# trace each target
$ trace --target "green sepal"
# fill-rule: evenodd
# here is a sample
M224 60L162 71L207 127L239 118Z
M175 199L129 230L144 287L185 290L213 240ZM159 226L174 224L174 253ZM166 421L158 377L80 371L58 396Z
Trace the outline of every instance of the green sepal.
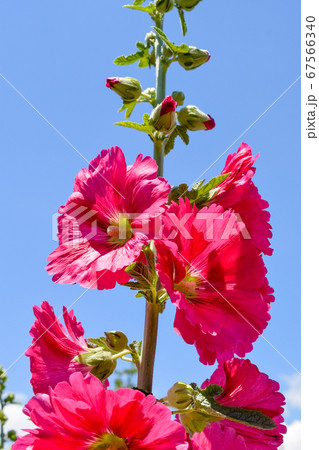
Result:
M189 143L189 136L188 136L186 127L179 125L178 124L176 128L178 133L178 134L181 138L185 144L186 145L190 144Z
M138 130L149 134L152 133L153 129L153 128L151 125L147 124L139 124L134 122L128 121L124 121L120 122L117 122L113 124L121 126Z
M155 32L162 40L172 51L172 52L176 54L187 53L189 50L189 46L185 44L182 44L178 46L173 43L169 40L165 34L160 28L154 26L152 27Z
M208 193L210 191L222 183L230 174L230 172L228 173L219 175L219 176L213 178L207 183L201 187L198 191L198 195L201 196Z
M92 348L96 347L94 346L105 348L107 350L109 350L108 345L107 347L105 336L97 338L88 338L87 341L91 344L93 344Z
M184 37L187 33L187 26L183 9L179 8L178 9L178 10L180 21L181 26L183 35Z

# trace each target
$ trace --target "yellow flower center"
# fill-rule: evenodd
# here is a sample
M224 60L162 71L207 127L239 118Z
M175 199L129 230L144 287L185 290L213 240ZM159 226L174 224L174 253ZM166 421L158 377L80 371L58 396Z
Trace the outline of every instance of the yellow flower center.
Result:
M128 446L126 445L125 440L121 438L110 433L106 433L108 434L103 435L100 439L91 446L90 445L89 450L128 450Z
M118 219L117 221L112 222L108 228L107 229L107 233L110 238L109 241L117 245L122 245L132 237L133 235L129 220L125 215L121 214Z
M176 284L174 284L174 290L177 290L181 292L188 298L195 297L197 294L197 288L199 283L199 279L193 275L189 274L182 280L182 281Z

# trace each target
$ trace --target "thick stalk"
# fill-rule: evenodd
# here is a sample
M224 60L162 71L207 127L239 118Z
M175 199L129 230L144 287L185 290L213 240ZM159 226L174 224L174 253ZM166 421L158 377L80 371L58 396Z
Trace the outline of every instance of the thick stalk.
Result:
M152 393L153 376L157 339L158 328L159 310L160 306L158 304L146 302L145 319L144 327L143 348L141 363L138 372L138 388L148 393ZM156 106L165 99L166 75L167 66L162 62L163 42L156 36L155 48L156 66ZM164 159L163 148L163 142L160 140L154 143L154 158L158 165L158 176L163 176L163 163ZM161 29L163 29L164 14L155 25Z

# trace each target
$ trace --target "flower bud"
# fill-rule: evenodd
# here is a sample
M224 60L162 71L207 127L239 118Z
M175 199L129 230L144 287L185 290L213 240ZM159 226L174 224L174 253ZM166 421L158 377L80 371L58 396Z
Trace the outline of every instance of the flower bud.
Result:
M139 81L137 79L130 77L115 77L111 78L106 78L106 86L110 88L120 96L123 100L123 101L127 103L132 102L138 99L142 91L142 88Z
M195 392L191 386L185 383L181 382L177 382L170 388L167 394L168 403L171 407L184 410L192 403Z
M204 113L197 107L193 105L188 105L180 110L178 113L178 118L180 125L185 126L189 130L193 131L204 130L212 130L215 126L215 122L213 118L209 115Z
M178 3L181 8L187 11L190 11L194 9L201 0L178 0Z
M155 6L158 12L163 14L168 12L172 10L174 6L174 0L155 0Z
M112 374L116 367L116 361L113 357L112 353L108 351L101 347L98 347L91 349L87 352L77 355L73 360L82 364L85 364L93 368L89 371L103 382L107 378Z
M189 51L186 53L180 53L178 56L177 60L180 65L186 70L191 70L196 68L207 62L210 58L210 54L206 50L202 50L192 46L189 46Z
M127 347L128 343L128 339L126 335L123 332L119 331L111 331L106 333L105 332L106 344L110 350L117 352L121 352L122 351Z
M175 100L178 106L182 106L184 102L185 98L185 96L183 92L181 91L174 91L172 94L173 99Z
M147 45L154 45L154 44L156 37L155 33L152 31L148 33L147 33L145 37L145 42L146 40Z
M150 117L149 123L158 131L163 133L167 135L172 132L176 125L176 113L175 111L177 103L170 95L164 99L162 103L156 106L153 110Z
M16 441L17 439L17 435L15 430L9 430L7 434L9 439L12 441Z
M15 394L13 393L9 393L4 400L5 400L6 403L10 403L14 401L15 398Z

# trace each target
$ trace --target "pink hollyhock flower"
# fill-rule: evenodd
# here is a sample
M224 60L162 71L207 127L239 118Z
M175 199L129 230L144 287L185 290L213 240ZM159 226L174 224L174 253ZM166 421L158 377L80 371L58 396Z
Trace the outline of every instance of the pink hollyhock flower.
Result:
M283 436L286 432L286 428L283 424L283 419L282 414L284 410L285 398L279 391L279 384L275 381L270 379L267 375L259 371L257 367L248 360L241 360L236 358L220 364L213 374L212 377L204 382L201 388L204 389L210 384L217 384L223 387L224 392L215 399L221 404L234 407L238 407L249 409L259 410L272 419L276 423L277 427L272 430L264 430L228 420L223 420L218 422L226 434L227 428L234 429L238 435L244 439L246 447L238 447L238 449L245 448L248 450L276 450L283 442ZM213 425L208 425L205 429L205 435L209 435L213 438ZM213 446L206 449L216 449Z
M40 307L36 306L33 308L36 319L30 331L30 333L33 338L33 342L25 353L30 359L31 371L32 375L31 382L35 393L48 393L50 387L55 387L57 383L64 381L69 379L70 374L76 371L80 371L86 374L92 369L92 367L73 361L73 358L80 354L88 351L88 347L86 341L83 336L84 331L80 322L78 322L73 314L73 310L69 312L63 306L63 316L66 329L63 326L55 314L53 309L48 302L44 301Z
M28 430L29 434L19 438L12 446L13 450L32 448L39 450L80 450L116 449L121 450L171 450L175 449L182 450L188 449L185 428L177 422L171 420L171 412L167 407L160 403L151 395L146 396L139 391L125 388L114 391L105 389L100 381L91 375L84 377L80 372L71 374L69 382L61 382L54 389L50 389L49 394L38 394L31 399L24 408L24 413L29 416L37 428Z
M268 293L267 271L264 265L262 258L251 239L244 239L238 227L233 227L236 218L231 211L224 211L221 206L213 205L198 212L196 207L192 208L188 200L179 199L179 205L173 202L164 216L162 232L164 239L155 240L158 259L157 267L162 285L167 291L172 301L177 308L174 325L176 331L189 344L195 344L202 364L214 364L216 360L221 361L232 358L235 353L240 356L252 350L252 344L266 327L270 317L268 312L270 308L269 303L273 298Z
M167 200L170 187L164 179L157 176L157 163L150 157L143 158L140 153L133 165L127 167L123 153L120 148L115 147L110 150L102 150L101 154L89 164L89 169L81 169L75 180L74 191L65 205L58 210L61 214L58 220L59 247L48 256L47 272L54 275L53 281L63 284L73 284L77 282L82 286L88 288L109 289L114 287L116 283L124 284L130 279L124 269L140 257L142 247L149 242L147 227L151 218L161 213Z
M192 436L191 443L191 449L194 450L247 450L247 447L244 438L236 433L234 429L230 427L224 427L219 424L221 423L214 423L207 427L206 427L204 431L200 433L196 433Z
M252 148L242 142L237 152L228 156L222 174L231 173L218 187L218 194L214 197L211 202L221 205L225 210L230 208L240 215L250 234L253 241L258 249L267 255L271 255L272 251L269 240L272 236L271 227L269 223L270 213L264 209L270 207L267 201L262 199L255 184L252 182L252 178L255 173L256 169L253 165L259 155L252 157Z

